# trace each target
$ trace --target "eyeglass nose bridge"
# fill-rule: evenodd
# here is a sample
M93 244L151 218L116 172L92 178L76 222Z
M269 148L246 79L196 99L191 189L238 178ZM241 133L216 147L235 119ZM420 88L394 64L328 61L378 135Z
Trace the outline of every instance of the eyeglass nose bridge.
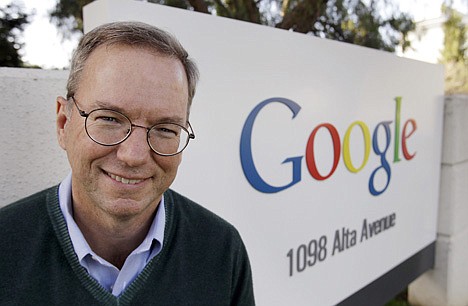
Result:
M128 137L127 135L127 139L133 131L133 130L135 127L142 128L146 130L148 136L149 131L150 133L151 128L135 124L131 123L130 129L127 131Z
M151 145L149 139L150 135L149 135L151 128L135 124L134 124L129 121L130 123L130 127L127 131L127 133L124 139L119 142L119 144L123 143L125 141L130 137L133 132L134 128L138 127L146 130L146 140L151 150L154 151L154 150Z

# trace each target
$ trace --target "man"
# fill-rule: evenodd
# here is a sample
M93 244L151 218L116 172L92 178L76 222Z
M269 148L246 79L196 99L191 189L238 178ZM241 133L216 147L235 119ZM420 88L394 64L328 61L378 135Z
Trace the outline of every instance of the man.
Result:
M72 172L61 184L14 203L0 210L0 234L1 260L0 305L254 305L250 266L245 248L238 233L230 224L188 199L169 189L181 161L181 153L195 136L188 119L198 77L197 68L178 41L166 32L145 24L124 22L107 24L97 28L84 36L73 56L66 97L57 97L57 133L59 145L67 152Z

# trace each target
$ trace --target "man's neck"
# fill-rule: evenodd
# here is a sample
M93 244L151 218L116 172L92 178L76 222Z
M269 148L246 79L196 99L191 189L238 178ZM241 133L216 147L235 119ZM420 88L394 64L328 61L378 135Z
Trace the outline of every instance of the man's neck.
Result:
M78 205L73 204L74 218L83 235L93 251L98 255L119 269L121 269L126 259L131 253L135 249L140 245L146 236L150 228L156 212L156 208L148 217L141 216L130 219L118 220L102 213L91 213L84 210Z

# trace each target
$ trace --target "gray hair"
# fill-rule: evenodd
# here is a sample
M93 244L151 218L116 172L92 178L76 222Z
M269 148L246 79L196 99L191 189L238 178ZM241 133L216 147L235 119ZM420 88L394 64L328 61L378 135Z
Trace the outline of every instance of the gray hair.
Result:
M115 22L99 26L83 36L79 43L77 48L73 54L67 86L67 99L73 96L77 91L84 66L91 53L100 46L105 45L124 45L148 48L156 51L157 53L178 59L182 64L185 70L188 84L188 110L190 108L195 92L199 76L198 69L194 61L189 58L187 52L176 38L169 33L156 27L140 22Z

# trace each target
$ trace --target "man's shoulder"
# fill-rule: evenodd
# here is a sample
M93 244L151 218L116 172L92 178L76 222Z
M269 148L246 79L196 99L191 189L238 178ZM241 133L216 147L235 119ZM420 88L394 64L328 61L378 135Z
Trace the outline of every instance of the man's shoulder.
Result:
M57 186L54 186L36 193L12 203L5 206L0 209L0 223L2 227L7 226L13 223L17 223L19 219L20 220L26 220L29 222L39 217L41 217L46 213L46 209L45 209L48 198L57 194Z
M237 236L239 235L235 227L224 219L201 205L173 190L170 189L165 192L165 200L167 204L173 206L168 209L173 212L178 223L184 223L201 230L218 231Z

